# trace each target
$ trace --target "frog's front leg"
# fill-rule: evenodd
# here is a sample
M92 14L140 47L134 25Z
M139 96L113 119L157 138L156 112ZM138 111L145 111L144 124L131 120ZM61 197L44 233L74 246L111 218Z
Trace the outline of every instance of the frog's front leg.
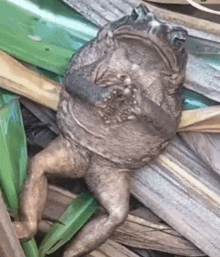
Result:
M104 101L106 99L110 96L114 88L110 87L103 87L96 85L93 81L92 76L96 73L98 68L97 67L101 65L105 65L103 62L103 58L100 58L100 59L88 65L83 66L78 69L73 69L66 73L63 82L66 91L72 96L76 96L76 95L83 100L83 101L94 105L100 107Z

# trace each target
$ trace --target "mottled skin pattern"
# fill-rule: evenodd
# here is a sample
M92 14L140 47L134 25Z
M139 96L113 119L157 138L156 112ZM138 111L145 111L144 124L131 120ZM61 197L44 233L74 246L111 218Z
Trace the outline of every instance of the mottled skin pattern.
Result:
M186 38L187 32L179 27L172 27L159 21L142 5L133 10L132 14L105 26L99 33L96 39L89 43L73 60L63 82L65 86L62 90L57 114L57 118L61 133L59 137L30 161L30 174L23 191L20 220L13 223L19 239L24 240L34 235L45 204L47 192L47 175L58 175L73 178L84 177L94 195L98 198L106 213L98 216L87 224L73 241L63 255L69 257L83 256L98 246L106 240L116 227L120 225L126 218L129 207L129 174L149 163L150 160L158 156L176 133L181 115L181 98L179 93L185 74L187 54L182 44Z

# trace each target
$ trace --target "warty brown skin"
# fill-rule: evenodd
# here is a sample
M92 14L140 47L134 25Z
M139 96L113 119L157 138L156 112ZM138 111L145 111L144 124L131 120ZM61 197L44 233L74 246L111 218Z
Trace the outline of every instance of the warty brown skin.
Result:
M187 54L182 44L186 38L187 32L179 27L172 27L159 21L143 6L136 7L132 14L105 26L99 33L97 37L78 53L73 60L63 82L65 86L62 90L57 114L57 118L61 133L59 137L30 161L30 172L22 193L20 221L13 222L17 236L22 240L32 237L36 232L38 223L41 218L47 195L47 175L58 175L73 178L84 177L90 188L106 211L106 214L101 214L87 224L73 241L64 254L65 257L75 257L82 256L97 247L107 239L116 227L123 223L126 218L129 207L129 185L130 173L147 164L163 150L175 134L177 130L181 114L181 100L180 91L184 78L187 58Z

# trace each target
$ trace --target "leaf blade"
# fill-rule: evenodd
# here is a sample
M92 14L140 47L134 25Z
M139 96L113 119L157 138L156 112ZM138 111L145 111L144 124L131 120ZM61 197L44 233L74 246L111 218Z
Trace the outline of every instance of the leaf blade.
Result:
M88 193L83 193L76 198L72 202L61 216L58 222L53 225L49 230L47 234L39 247L40 257L44 257L46 254L50 254L57 250L61 246L70 240L97 210L97 200L92 196Z

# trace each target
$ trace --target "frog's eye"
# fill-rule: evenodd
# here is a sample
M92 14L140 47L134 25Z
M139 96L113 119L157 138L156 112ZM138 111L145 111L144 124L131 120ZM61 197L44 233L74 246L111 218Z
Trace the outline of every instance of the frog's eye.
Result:
M132 14L131 13L132 20L137 20L138 16L139 16L137 12L136 13L136 9L137 8L133 9Z
M147 15L148 15L149 11L145 6L141 5L137 6L139 7L134 8L131 15L132 19L133 20L142 19L146 19Z
M183 44L186 40L187 36L187 31L181 28L182 29L175 29L171 31L170 39L171 41L171 45L176 46L174 47L179 47L183 45Z

